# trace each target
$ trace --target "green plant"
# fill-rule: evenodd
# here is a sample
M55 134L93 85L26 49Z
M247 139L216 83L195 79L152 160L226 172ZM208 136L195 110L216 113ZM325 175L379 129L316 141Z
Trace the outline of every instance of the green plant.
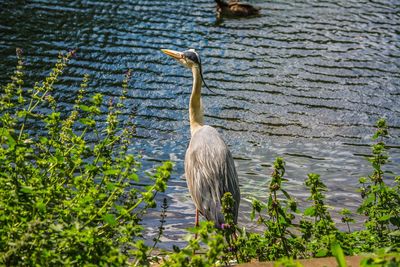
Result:
M312 200L312 205L304 210L304 215L314 219L312 222L306 219L301 219L300 226L305 241L308 242L308 249L314 257L322 257L329 255L330 247L333 241L336 240L336 235L338 231L330 215L324 202L325 197L323 193L326 191L326 186L321 180L319 174L310 173L304 184L310 189L310 194L309 200Z
M154 171L146 187L139 184L138 170L140 166L139 157L126 151L133 137L134 127L130 120L122 115L131 71L128 72L123 82L121 96L116 100L105 104L102 94L95 94L88 100L87 95L89 76L85 75L70 113L61 112L57 100L52 96L56 83L74 52L59 57L55 66L45 80L31 89L24 88L23 73L23 63L21 50L17 50L18 62L17 69L11 78L11 82L1 88L0 97L0 264L9 266L30 265L94 265L98 266L119 265L127 265L133 262L148 264L147 248L141 239L142 227L138 224L147 208L156 206L154 199L156 193L165 190L172 166L171 162L165 162Z
M351 217L352 213L347 209L345 208L340 211L341 216L342 214L343 216L341 220L344 224L345 222L348 228L348 233L351 233L350 224L348 223L353 223L356 221Z
M48 265L103 266L150 265L154 251L163 234L168 204L165 198L162 207L159 230L152 247L146 246L142 236L141 218L148 208L156 207L155 198L156 194L165 190L173 163L166 161L149 173L145 180L139 181L140 157L128 151L135 129L125 105L131 71L127 72L122 84L121 94L118 98L108 99L100 94L88 95L90 77L85 74L69 113L62 112L57 99L52 94L63 71L74 52L59 57L54 67L46 79L31 89L24 87L24 66L21 50L17 50L18 64L10 82L0 89L0 264L8 266L21 265ZM161 261L162 266L212 266L253 261L276 260L276 266L302 266L293 259L334 255L339 266L345 266L344 256L372 251L377 247L382 248L362 261L362 266L399 266L400 224L400 178L384 171L384 166L389 160L388 148L384 142L389 130L384 119L377 121L377 130L373 138L378 141L372 145L372 155L369 159L373 169L372 175L360 178L362 202L359 210L366 218L365 229L351 232L350 223L354 222L348 209L343 209L340 213L348 231L344 232L337 229L325 203L326 187L318 174L309 173L305 183L310 191L311 206L305 209L299 223L294 216L299 213L295 201L284 188L285 162L280 157L275 160L266 204L254 198L251 217L263 227L263 233L253 233L234 224L232 215L233 199L230 193L225 194L221 204L225 222L220 229L216 229L213 222L204 222L198 227L191 229L187 246L183 248L174 247L174 251Z
M263 224L266 228L264 235L261 239L262 244L257 252L258 256L260 260L274 260L284 256L289 257L293 255L300 256L304 250L298 238L289 230L293 225L294 214L297 210L297 205L295 201L283 188L283 182L287 181L283 177L285 173L285 164L282 158L277 158L274 163L274 168L269 186L270 193L269 194L267 203L263 203L257 200L253 200L253 208L251 216L253 220L256 211L258 215L258 223ZM267 216L266 218L262 213L265 209Z
M169 254L162 262L161 266L186 267L209 266L213 266L220 261L220 258L223 253L225 246L223 235L215 228L213 222L201 222L199 226L191 229L191 236L186 247L181 249L175 246L174 247L174 252ZM201 254L196 254L195 251L200 251ZM202 242L205 246L201 247ZM197 239L193 237L197 235Z
M225 195L222 202L222 210L227 224L223 227L222 231L215 229L202 230L202 240L208 246L201 248L199 241L191 240L189 246L178 253L178 259L176 254L170 255L171 259L180 260L181 266L193 264L189 259L193 256L199 266L211 266L217 263L242 262L248 262L254 259L262 261L269 260L276 260L275 266L300 266L300 263L294 261L293 258L322 257L332 255L336 257L338 266L346 266L345 255L371 251L373 247L382 246L388 247L385 252L374 255L364 261L363 266L397 266L399 257L393 256L399 244L398 240L400 231L396 229L396 220L398 205L388 208L385 203L379 203L386 199L392 205L396 204L399 196L399 177L395 177L395 186L391 188L384 188L383 192L374 190L374 183L365 186L364 197L373 196L374 203L367 202L367 207L364 200L362 208L374 211L365 215L373 215L380 211L393 215L388 222L395 222L389 226L384 224L386 233L385 242L379 243L378 231L382 228L371 228L370 223L374 218L367 217L366 229L350 232L350 225L353 221L350 210L344 209L340 212L343 216L342 221L347 224L348 232L343 232L338 229L332 219L325 201L325 193L327 188L318 174L310 173L304 184L309 188L311 205L304 210L300 224L295 223L294 213L298 213L296 203L293 199L283 188L284 183L285 165L281 158L277 158L274 163L274 168L269 186L269 192L267 204L255 199L253 201L252 220L257 215L257 222L266 227L262 234L247 232L245 228L240 229L233 223L231 210L233 198L229 193ZM378 149L373 146L374 157L371 161L375 167L373 176L379 185L384 185L379 177L383 175L381 158L387 160L388 156L382 158L382 144ZM195 255L194 251L202 251L202 249L212 253L214 260L210 261L201 254ZM219 247L210 246L207 239L211 237L219 241ZM378 128L378 133L386 133L382 129ZM383 126L382 121L377 126ZM300 231L301 235L295 233ZM209 236L204 239L205 235Z
M303 267L303 266L300 262L296 261L291 258L284 257L274 262L274 267Z
M333 256L335 257L339 267L347 267L346 260L345 262L345 257L342 249L338 243L333 243L331 246L331 251Z
M360 266L363 267L396 267L400 266L400 248L398 247L394 250L390 248L383 248L376 250L374 254L367 256L361 261Z
M367 177L360 177L361 186L360 190L363 201L358 211L367 217L366 227L373 236L374 242L378 243L383 247L387 247L394 243L400 244L399 236L390 234L392 228L400 229L400 192L399 177L394 178L394 187L390 186L385 183L383 166L388 162L389 158L386 146L384 140L388 135L388 128L385 120L381 119L376 122L377 130L372 139L378 141L372 147L372 156L368 158L373 168L373 173Z

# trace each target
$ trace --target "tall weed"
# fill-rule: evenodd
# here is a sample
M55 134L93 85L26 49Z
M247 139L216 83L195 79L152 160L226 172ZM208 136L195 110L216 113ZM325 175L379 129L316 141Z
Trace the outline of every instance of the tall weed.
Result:
M123 82L120 97L114 102L105 103L102 95L97 93L89 97L89 88L90 77L85 75L76 95L75 103L68 114L63 113L59 108L57 100L52 96L59 78L73 55L73 51L65 55L60 55L53 69L43 82L35 84L33 88L24 88L24 66L21 50L17 50L18 64L10 83L2 87L0 94L0 264L9 266L32 265L127 265L134 259L142 264L148 263L147 255L139 252L147 250L141 238L142 228L139 223L145 210L156 205L154 198L156 193L165 190L172 166L171 162L165 162L155 170L151 177L152 183L145 187L139 185L138 171L141 167L138 155L127 152L135 131L131 120L123 120L121 115L125 100L131 71L128 72ZM32 128L36 125L42 125L42 129ZM106 124L100 122L105 115Z

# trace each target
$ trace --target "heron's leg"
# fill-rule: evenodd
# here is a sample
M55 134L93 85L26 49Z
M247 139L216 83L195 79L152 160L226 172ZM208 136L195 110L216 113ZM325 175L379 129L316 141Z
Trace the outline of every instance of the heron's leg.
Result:
M196 207L195 222L195 227L197 228L199 225L199 211ZM195 235L195 239L197 239L197 232Z
M199 211L196 207L195 223L195 226L198 227L199 225Z
M199 224L199 211L196 207L195 220L195 227L198 228ZM196 232L195 237L196 240L198 236ZM196 254L196 250L193 250L193 254Z

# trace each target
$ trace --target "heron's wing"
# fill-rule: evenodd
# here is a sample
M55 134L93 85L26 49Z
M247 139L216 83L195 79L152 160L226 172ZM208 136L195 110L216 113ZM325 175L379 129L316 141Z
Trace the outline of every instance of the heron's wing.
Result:
M196 206L206 219L213 221L219 226L223 221L223 216L220 211L221 209L221 199L224 193L231 192L235 201L234 214L235 222L237 221L237 217L240 199L240 195L238 178L232 156L228 148L216 130L209 126L204 126L196 132L191 139L185 158L185 170L189 191Z

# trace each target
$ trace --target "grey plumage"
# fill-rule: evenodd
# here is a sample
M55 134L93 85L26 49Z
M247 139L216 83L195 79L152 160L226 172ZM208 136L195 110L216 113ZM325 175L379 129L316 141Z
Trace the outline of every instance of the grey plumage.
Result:
M185 172L190 193L195 204L200 213L208 220L215 222L216 226L220 226L224 221L223 215L221 213L221 199L225 192L231 192L235 201L234 206L234 221L237 223L238 212L240 197L238 178L232 156L228 148L216 130L207 125L196 131L192 137L188 148L186 152L185 161Z
M198 53L192 49L182 52L165 49L161 49L164 53L170 56L192 71L193 77L193 86L189 104L189 114L191 134L191 140L185 156L185 171L188 188L196 207L196 225L198 225L198 211L209 221L214 221L216 226L219 227L224 223L224 218L221 212L221 200L226 192L230 192L234 199L233 215L235 224L237 223L240 200L240 194L238 178L232 156L227 146L215 128L203 124L204 117L201 99L201 86L204 81L202 74L201 62Z

